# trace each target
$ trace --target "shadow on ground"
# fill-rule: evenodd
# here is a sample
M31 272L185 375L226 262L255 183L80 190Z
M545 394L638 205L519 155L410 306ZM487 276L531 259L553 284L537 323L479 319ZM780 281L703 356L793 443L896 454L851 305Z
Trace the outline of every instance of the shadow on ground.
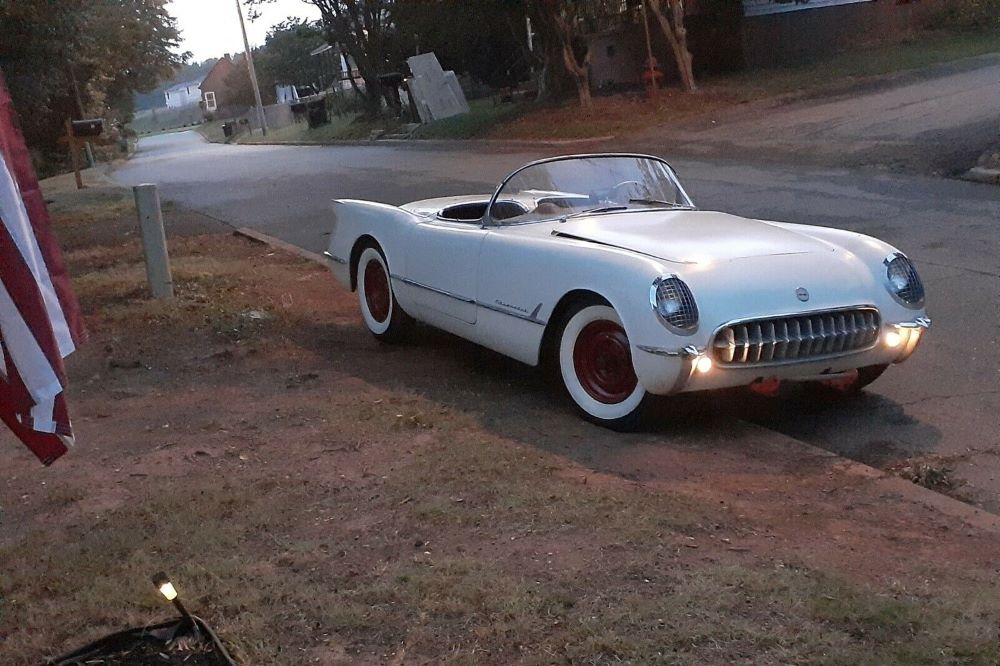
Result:
M328 360L331 366L346 370L372 384L415 392L436 402L476 416L481 423L493 432L607 471L615 453L624 447L669 445L674 449L711 447L714 452L754 457L743 434L746 421L774 430L860 462L883 468L934 449L941 432L907 414L904 407L874 392L845 397L822 395L799 386L784 387L779 398L765 398L741 389L658 398L642 432L627 434L615 433L579 419L557 382L538 370L443 332L424 326L416 326L407 342L390 346L375 342L360 325L320 325L308 322L294 332L295 342ZM640 478L643 472L618 472L629 478Z

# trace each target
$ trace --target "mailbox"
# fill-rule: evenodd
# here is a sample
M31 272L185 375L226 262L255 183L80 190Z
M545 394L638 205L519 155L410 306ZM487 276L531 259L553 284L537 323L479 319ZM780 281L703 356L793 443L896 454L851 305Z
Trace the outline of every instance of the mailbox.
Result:
M81 138L82 137L95 137L99 136L103 133L104 125L103 119L87 119L83 120L73 120L71 123L71 130L73 137Z

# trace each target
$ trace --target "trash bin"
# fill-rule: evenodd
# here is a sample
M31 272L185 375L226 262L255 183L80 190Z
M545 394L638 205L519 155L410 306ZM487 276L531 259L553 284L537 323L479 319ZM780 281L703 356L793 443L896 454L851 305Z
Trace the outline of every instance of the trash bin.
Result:
M307 115L309 128L313 129L330 122L329 113L326 106L326 102L325 98L307 101Z
M222 126L223 131L225 138L231 138L234 134L234 124L231 122L225 122Z

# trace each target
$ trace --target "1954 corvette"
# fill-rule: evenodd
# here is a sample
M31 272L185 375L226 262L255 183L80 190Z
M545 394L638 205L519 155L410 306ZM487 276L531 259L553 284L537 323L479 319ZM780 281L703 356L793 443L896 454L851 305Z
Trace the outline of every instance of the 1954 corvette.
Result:
M756 220L696 209L670 165L658 158L644 155L594 154L553 158L528 164L506 177L493 194L430 199L399 206L356 200L333 201L334 223L327 256L336 279L358 293L362 318L374 337L387 342L398 340L413 319L437 327L530 365L551 363L576 406L587 419L618 430L635 427L650 396L742 386L773 386L784 380L822 382L846 392L858 390L913 353L930 323L924 309L924 288L911 260L888 244L861 234L831 228Z

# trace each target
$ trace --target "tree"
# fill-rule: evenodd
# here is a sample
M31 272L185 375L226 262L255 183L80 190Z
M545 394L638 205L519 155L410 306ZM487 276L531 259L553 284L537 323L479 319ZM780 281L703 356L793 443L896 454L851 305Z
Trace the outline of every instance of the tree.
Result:
M290 19L272 27L268 32L264 46L254 53L255 64L261 79L269 85L295 85L316 84L330 76L322 58L310 55L312 51L327 43L322 29L318 22Z
M684 24L685 10L683 0L646 0L672 50L684 90L691 92L697 89L694 77L692 56L687 46L687 32Z
M127 119L131 114L134 93L151 90L163 79L170 77L189 55L177 53L179 34L174 20L166 10L166 0L0 0L0 66L6 74L11 94L18 109L27 141L34 149L51 154L60 149L57 142L65 118L86 115L103 116L110 120Z
M391 17L399 47L405 55L434 51L443 68L470 75L474 79L495 88L512 87L528 77L534 57L528 51L525 18L527 9L525 0L395 0L390 8Z
M401 56L394 35L390 12L394 0L304 0L320 9L322 25L328 43L339 47L355 64L364 83L364 89L359 91L364 97L366 116L373 117L380 114L384 91L378 75L394 71ZM269 4L275 0L246 0L246 4L251 7Z
M572 79L575 85L581 106L589 111L593 106L590 88L589 66L591 54L582 29L583 13L587 8L587 2L583 0L529 0L529 11L536 26L542 42L545 62L543 81L547 85L550 79L559 79L550 72L546 71L558 67L557 62L561 62L562 66ZM545 90L549 96L554 96L552 90Z
M225 94L220 111L234 113L241 112L248 107L255 107L256 101L246 61L245 56L234 57L234 65L224 78ZM274 89L269 86L264 85L259 81L263 103L268 104L267 93ZM255 59L259 53L255 52Z

